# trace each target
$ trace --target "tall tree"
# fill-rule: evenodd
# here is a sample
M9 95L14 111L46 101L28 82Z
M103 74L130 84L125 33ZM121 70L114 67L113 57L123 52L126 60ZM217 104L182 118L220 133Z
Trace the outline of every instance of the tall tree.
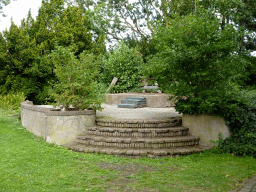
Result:
M130 33L132 38L136 40L143 38L147 38L154 32L153 27L153 23L157 21L163 21L167 15L167 0L161 0L161 3L157 0L139 0L134 2L130 2L127 0L101 0L97 1L75 0L78 5L83 9L86 14L88 14L95 31L101 31L107 34L108 40L122 40L126 36L125 33Z
M1 86L3 86L3 90L2 88L0 92L4 93L4 91L24 91L26 95L30 97L31 95L39 91L38 86L38 82L36 79L36 75L37 71L31 69L32 64L33 66L34 61L38 54L37 53L36 42L28 36L26 29L22 29L15 25L13 21L12 22L9 31L4 31L4 36L6 40L6 60L5 65L3 68L5 71L5 75L4 82L1 82Z
M237 27L242 27L255 33L256 19L256 0L232 0L228 1L218 0L172 0L135 0L137 1L121 0L72 0L76 2L84 11L88 15L94 30L98 32L103 31L107 36L108 40L116 40L118 41L124 39L129 33L129 38L135 39L137 41L143 38L150 39L154 33L154 25L163 25L167 26L168 24L167 20L178 16L187 15L191 13L195 13L201 10L201 8L213 10L221 19L221 25L222 29L229 24L233 24ZM242 39L243 43L242 43L247 49L256 50L255 45L256 37L252 35L248 35Z
M183 16L170 21L169 27L159 27L157 31L156 40L158 42L157 47L158 53L150 60L149 64L145 69L148 75L152 75L164 91L176 95L178 100L176 104L176 108L179 112L192 114L201 113L213 113L218 112L226 97L232 88L231 84L239 83L240 80L246 78L246 73L245 69L247 62L243 54L237 54L240 50L239 44L239 40L243 35L239 30L235 30L232 25L226 26L224 30L220 30L220 21L211 12L206 14Z
M7 46L6 48L7 44L6 39L3 38L2 33L0 33L0 94L2 92L6 92L8 91L1 86L3 84L4 84L6 78L7 72L5 68L5 67L7 63Z
M4 66L4 73L1 72L0 76L5 75L4 79L0 84L4 89L0 90L23 90L28 98L32 100L36 103L42 103L48 96L48 90L52 83L56 82L56 77L54 71L54 65L49 60L48 56L57 46L70 47L78 57L83 51L92 52L96 54L100 54L105 52L104 35L93 41L89 28L89 23L86 17L82 15L81 9L77 7L70 7L64 8L64 0L50 0L52 1L43 0L42 5L39 10L38 18L35 21L31 16L30 10L27 18L22 20L21 26L17 27L13 22L9 30L4 31L4 39L0 39L3 43L0 47L0 51L4 52L8 56L2 58L6 59Z

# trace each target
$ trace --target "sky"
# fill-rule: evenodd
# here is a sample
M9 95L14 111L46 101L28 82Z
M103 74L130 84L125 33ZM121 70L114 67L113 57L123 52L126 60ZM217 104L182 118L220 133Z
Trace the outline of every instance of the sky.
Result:
M39 6L40 8L42 0L17 0L15 1L11 0L11 3L3 8L3 12L8 16L6 17L4 17L0 16L0 32L1 32L7 28L9 29L9 28L11 24L11 18L12 18L15 24L19 26L20 26L21 22L22 19L27 17L27 15L30 8L31 10L32 16L35 18L38 14Z

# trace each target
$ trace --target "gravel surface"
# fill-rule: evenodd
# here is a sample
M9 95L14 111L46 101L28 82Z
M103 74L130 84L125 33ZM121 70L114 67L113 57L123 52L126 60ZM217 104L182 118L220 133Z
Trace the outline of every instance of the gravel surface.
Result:
M153 119L166 118L179 116L180 118L182 115L175 111L174 107L164 108L152 108L148 107L138 108L118 108L118 106L116 105L101 104L104 109L101 111L97 111L96 115L98 116L96 117L103 116L108 116L117 118L134 119Z

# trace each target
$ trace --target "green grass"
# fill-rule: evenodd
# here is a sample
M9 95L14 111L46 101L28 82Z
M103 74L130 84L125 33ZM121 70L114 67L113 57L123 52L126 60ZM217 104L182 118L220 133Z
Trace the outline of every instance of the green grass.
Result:
M12 115L8 115L1 110L0 112L0 191L24 191L28 192L41 191L143 191L205 191L231 191L239 188L247 178L251 178L256 172L256 159L249 157L236 157L229 154L216 154L212 152L205 152L184 157L157 159L129 159L97 154L86 154L73 152L65 148L44 142L41 138L36 137L21 126L20 120Z

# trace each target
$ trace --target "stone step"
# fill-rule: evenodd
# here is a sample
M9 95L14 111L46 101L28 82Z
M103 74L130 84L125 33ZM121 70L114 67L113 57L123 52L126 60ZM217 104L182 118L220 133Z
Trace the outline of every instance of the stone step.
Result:
M156 89L156 90L160 88L157 86L144 86L143 89Z
M192 147L169 148L161 149L141 149L135 148L131 149L127 148L121 148L111 147L113 148L107 147L98 147L85 145L77 143L69 147L70 149L74 151L89 153L99 153L112 155L120 157L135 158L145 157L156 158L171 157L175 157L184 155L188 155L194 153L201 152L207 150L209 150L213 147L199 145Z
M118 108L137 108L138 106L138 104L120 104L119 103Z
M196 136L190 136L170 137L148 138L140 138L118 137L108 137L93 135L80 135L82 136L77 136L77 142L87 145L96 146L108 147L127 148L162 148L177 147L194 146L199 144L199 142L200 138Z
M146 101L146 97L126 97L125 100L127 99L128 101L128 99L131 100L135 100Z
M121 100L121 104L146 104L146 102L144 101L135 100L131 100L127 99L128 100Z
M126 100L121 100L121 104L135 104L139 107L146 107L146 101L137 100L125 99Z
M172 117L174 118L158 119L126 119L106 118L96 118L96 123L98 126L109 127L131 128L164 128L181 126L182 122L182 117Z
M107 127L96 126L92 127L88 127L88 135L108 136L113 137L150 137L170 137L181 136L185 136L189 134L189 128L182 127L162 128L123 128Z

